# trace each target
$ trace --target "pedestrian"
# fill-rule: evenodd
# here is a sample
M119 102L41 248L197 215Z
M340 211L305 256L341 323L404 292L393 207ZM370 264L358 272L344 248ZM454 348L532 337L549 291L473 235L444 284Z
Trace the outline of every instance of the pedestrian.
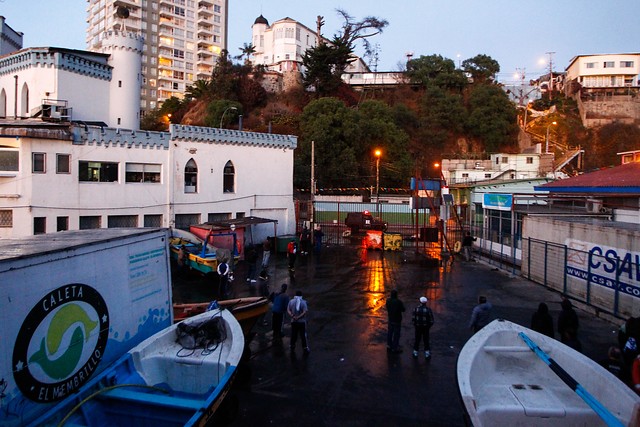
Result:
M188 271L188 262L189 254L185 245L181 245L179 250L178 255L177 261L179 273L182 276L186 276Z
M316 254L319 254L321 250L322 246L322 239L323 241L324 234L319 225L316 225L316 226L314 230L314 238L315 250Z
M287 251L288 263L289 271L291 272L295 271L295 262L298 250L298 247L296 242L294 238L288 243L287 247Z
M281 289L278 293L274 293L269 297L272 301L272 320L273 340L281 340L283 333L284 316L287 310L290 299L286 292L288 287L286 283L281 285Z
M571 340L576 339L577 341L577 335L579 326L579 322L577 314L573 308L571 301L567 297L562 298L561 306L562 310L558 318L558 330L561 342L566 343Z
M469 324L469 328L473 330L474 333L477 332L492 321L492 304L488 302L486 296L479 296L478 300L478 304L473 308Z
M304 353L304 354L308 354L310 351L308 344L306 329L306 316L308 312L307 302L302 297L302 291L297 290L294 298L289 301L287 308L287 312L291 319L291 330L290 349L292 353L294 352L298 336L300 336Z
M623 367L622 356L620 349L616 346L610 346L607 353L607 358L600 361L599 364L602 366L618 378L624 381Z
M423 296L419 298L420 304L413 310L412 319L415 329L415 337L413 351L413 357L417 359L420 342L423 339L425 350L425 359L431 359L430 344L430 329L434 322L434 319L432 311L427 305L428 299Z
M225 259L221 259L218 264L216 270L218 274L219 280L219 286L218 293L219 297L226 297L228 293L228 288L230 269Z
M265 270L268 268L270 259L271 251L271 236L267 237L263 243L263 252L262 265L262 269Z
M255 277L256 271L256 266L258 255L254 245L250 244L251 245L246 246L245 259L248 264L248 269L246 281L250 283L255 283L256 281Z
M470 232L468 231L467 231L463 239L462 244L463 255L464 255L466 261L471 261L472 259L472 246L474 241L476 241L476 238L472 236Z
M398 297L398 291L394 289L391 292L390 297L386 302L386 307L388 314L387 352L400 353L402 350L399 345L400 334L401 332L402 314L405 310L405 307L403 303Z
M311 242L311 234L309 230L306 225L304 225L299 237L300 239L300 254L304 256L309 254Z
M554 339L554 332L553 319L549 313L547 303L541 302L538 307L538 310L532 315L531 324L531 329L537 332L541 333L550 337Z

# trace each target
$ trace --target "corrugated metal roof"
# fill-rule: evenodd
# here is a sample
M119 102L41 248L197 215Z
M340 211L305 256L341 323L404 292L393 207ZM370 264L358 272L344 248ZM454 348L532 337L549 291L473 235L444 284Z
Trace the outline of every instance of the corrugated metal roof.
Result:
M640 195L640 162L633 162L610 168L602 169L566 179L557 180L534 188L538 191L547 191L557 193L614 193L635 194Z

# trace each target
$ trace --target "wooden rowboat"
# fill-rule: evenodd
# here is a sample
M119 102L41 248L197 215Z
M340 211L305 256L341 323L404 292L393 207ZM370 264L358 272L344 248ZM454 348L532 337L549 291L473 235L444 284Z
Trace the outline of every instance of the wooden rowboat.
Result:
M175 324L150 337L132 349L75 393L55 406L30 425L117 426L131 425L140 426L203 426L209 422L227 394L235 376L244 348L244 339L239 323L229 311L218 309L198 315L180 324Z
M248 338L252 329L259 317L265 314L268 309L269 301L266 297L248 297L217 301L218 307L230 310L241 325L244 335ZM174 322L178 322L195 315L205 312L211 304L209 301L204 303L195 303L173 304Z
M640 421L640 397L625 384L597 363L560 342L514 323L503 320L495 320L471 337L464 346L458 358L457 373L460 395L471 424L477 427L502 425L543 426L637 426Z

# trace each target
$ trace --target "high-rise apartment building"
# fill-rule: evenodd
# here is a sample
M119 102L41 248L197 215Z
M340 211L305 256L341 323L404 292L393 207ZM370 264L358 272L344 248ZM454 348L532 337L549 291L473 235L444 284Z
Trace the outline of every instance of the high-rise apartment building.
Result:
M228 20L228 0L87 0L87 34L86 41L89 50L102 52L104 35L109 31L137 32L144 38L141 74L141 100L140 105L141 115L161 105L163 101L173 96L182 98L187 88L197 80L210 78L214 66L222 50L227 48Z

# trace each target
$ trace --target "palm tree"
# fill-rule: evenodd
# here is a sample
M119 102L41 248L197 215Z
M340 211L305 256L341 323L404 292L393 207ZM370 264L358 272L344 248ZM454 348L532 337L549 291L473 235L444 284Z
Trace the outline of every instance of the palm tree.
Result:
M255 46L253 46L250 42L249 44L245 43L244 43L243 47L238 49L242 50L240 51L243 53L236 58L240 59L244 58L245 65L249 65L251 61L251 55L253 55L256 51Z

